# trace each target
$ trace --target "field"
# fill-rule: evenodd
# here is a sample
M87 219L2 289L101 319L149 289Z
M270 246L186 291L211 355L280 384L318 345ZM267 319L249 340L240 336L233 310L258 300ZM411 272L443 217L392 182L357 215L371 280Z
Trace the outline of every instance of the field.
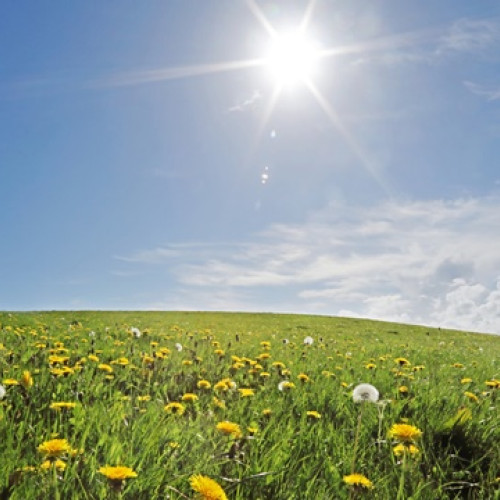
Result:
M0 499L30 499L232 499L259 500L376 498L386 500L399 499L500 498L500 431L498 412L500 337L364 320L294 315L206 313L122 312L52 312L48 313L0 313ZM363 390L353 390L361 383L371 384Z

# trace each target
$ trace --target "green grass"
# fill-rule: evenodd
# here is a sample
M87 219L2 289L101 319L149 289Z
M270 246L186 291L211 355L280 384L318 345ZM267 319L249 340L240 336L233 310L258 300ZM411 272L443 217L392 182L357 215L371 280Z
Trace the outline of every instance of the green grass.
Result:
M189 477L201 473L219 482L229 499L335 499L360 498L397 499L500 498L498 392L493 381L499 379L500 339L494 336L366 320L296 315L159 312L43 312L37 313L0 313L0 381L8 391L0 406L0 498L23 499L90 499L121 498L138 499L193 498ZM421 430L423 436L415 442L420 451L418 458L397 459L387 432L393 424L405 421ZM59 472L51 463L45 472L39 467L45 460L37 446L55 437L67 439L76 455L61 457L67 468ZM376 386L385 405L365 403L358 435L358 417L362 407L352 401L352 389L362 381ZM120 492L97 470L105 465L130 466L138 476L124 481ZM370 490L351 489L342 478L351 473L353 460L357 472L367 477L375 487ZM170 415L163 409L169 402L179 401L186 392L198 395L197 401L183 403L187 409L183 415ZM227 420L241 425L242 437L225 436L215 428L218 422ZM60 366L69 366L74 373L58 376L51 373L50 355L68 357ZM214 385L226 377L235 382L237 388L226 392L214 392ZM6 385L6 378L21 382L24 371L32 373L33 386ZM58 412L50 408L52 402L77 402L76 408ZM278 382L288 379L296 386L286 393L278 390ZM238 388L253 388L254 396L242 398ZM201 379L210 381L211 389L200 389L197 384ZM319 411L320 419L307 418L306 411ZM140 328L142 336L135 339L130 328ZM307 335L315 340L310 347L302 343ZM395 359L406 358L411 364L403 367ZM111 366L112 374L99 367L101 363ZM164 348L170 352L162 357L154 354ZM309 382L300 382L299 374L308 375ZM215 395L225 408L213 404ZM148 401L139 401L138 396L150 396ZM115 363L125 357L129 365ZM286 368L272 366L279 360ZM270 342L268 350L260 342Z

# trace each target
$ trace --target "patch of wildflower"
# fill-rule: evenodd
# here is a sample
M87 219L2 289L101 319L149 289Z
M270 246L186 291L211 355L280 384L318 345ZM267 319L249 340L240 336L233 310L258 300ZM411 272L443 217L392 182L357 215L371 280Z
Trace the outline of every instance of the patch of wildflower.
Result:
M191 476L189 480L191 488L197 493L198 499L203 500L227 500L227 497L222 487L214 480L207 476L201 475L200 474Z
M374 487L373 483L369 479L363 475L358 473L352 473L354 474L347 475L343 477L343 481L349 486L356 488L363 489L373 489Z
M185 410L186 409L184 405L178 402L171 402L164 406L164 410L167 414L178 415L180 416L184 414Z
M235 438L239 438L242 436L242 432L240 427L238 424L228 421L221 421L223 422L219 422L216 426L216 429L220 432L226 435L229 435Z
M389 431L389 437L401 443L412 443L422 436L422 431L415 426L409 424L401 423L399 424L394 424Z

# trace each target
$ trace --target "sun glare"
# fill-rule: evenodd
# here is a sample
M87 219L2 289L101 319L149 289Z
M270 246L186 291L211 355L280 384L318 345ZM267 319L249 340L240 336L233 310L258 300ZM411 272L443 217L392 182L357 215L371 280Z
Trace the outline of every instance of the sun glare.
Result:
M312 77L315 71L319 53L318 49L315 43L308 39L299 32L294 33L288 33L275 38L266 58L266 64L277 84L281 86L292 86L298 83L304 83Z

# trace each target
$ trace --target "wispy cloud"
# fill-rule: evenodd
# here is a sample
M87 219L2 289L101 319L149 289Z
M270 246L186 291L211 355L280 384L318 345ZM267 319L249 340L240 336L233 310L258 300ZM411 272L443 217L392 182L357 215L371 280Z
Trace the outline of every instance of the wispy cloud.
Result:
M497 251L500 246L500 198L494 198L445 201L387 202L376 207L365 208L330 206L317 213L304 223L293 225L272 225L251 242L228 245L191 247L188 263L158 249L123 259L129 262L148 262L169 267L184 300L182 304L186 307L192 299L194 309L220 309L292 311L359 316L500 333L500 256Z
M490 59L498 59L500 52L500 18L473 19L461 18L444 27L439 27L389 36L327 51L327 55L344 54L350 54L354 56L351 64L356 65L367 63L373 63L391 66L405 64L435 64L442 60L460 54L474 55Z
M441 38L436 52L440 54L452 52L456 52L474 54L491 54L499 48L500 44L500 19L494 18L475 20L465 18L455 21Z
M257 90L255 90L252 95L252 96L233 106L227 109L228 112L242 112L248 109L253 109L259 101L261 101L262 97L261 93Z
M500 87L488 87L472 82L468 81L464 81L464 86L471 92L482 97L485 97L488 101L492 101L500 99Z

